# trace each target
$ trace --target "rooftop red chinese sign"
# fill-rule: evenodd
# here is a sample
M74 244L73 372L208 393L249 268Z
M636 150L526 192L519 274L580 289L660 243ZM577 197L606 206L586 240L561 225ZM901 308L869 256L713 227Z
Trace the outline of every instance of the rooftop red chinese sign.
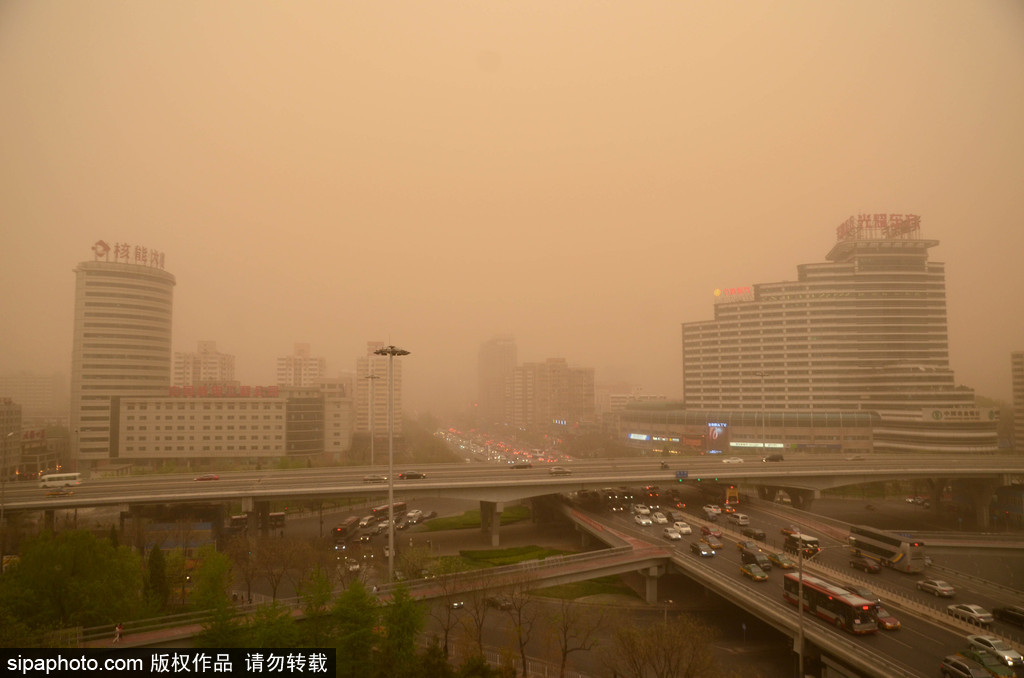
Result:
M837 227L837 241L854 240L913 239L920 236L920 215L903 214L875 213L877 214L861 214L851 217Z
M136 245L135 246L125 243L115 243L111 245L102 240L98 240L91 248L94 255L94 260L148 266L153 268L164 269L165 256L163 252Z

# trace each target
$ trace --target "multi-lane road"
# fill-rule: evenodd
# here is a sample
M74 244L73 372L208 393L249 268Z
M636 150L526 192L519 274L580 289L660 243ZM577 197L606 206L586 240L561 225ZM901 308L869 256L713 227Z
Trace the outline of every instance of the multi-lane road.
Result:
M750 516L752 526L761 527L766 533L765 549L780 550L782 542L781 528L796 523L807 533L819 537L823 548L820 554L806 564L806 571L835 580L845 580L867 587L880 597L884 606L901 620L902 629L892 632L880 631L872 636L857 637L837 631L842 637L884 655L899 664L911 675L932 675L943 657L965 647L964 635L971 631L947 620L946 605L955 602L977 603L987 608L1024 601L1024 593L988 583L936 566L920 575L905 574L887 569L878 574L867 574L851 569L843 535L836 534L835 521L823 521L813 516L763 503L744 504L742 511ZM692 509L702 498L695 494L687 497L686 520L694 530L694 534L685 536L681 542L670 542L661 537L662 526L639 527L628 514L598 514L598 518L619 531L676 549L678 559L693 561L695 567L710 568L718 579L732 589L741 587L788 606L795 618L797 609L782 600L783 571L776 568L771 571L767 582L754 582L741 574L738 540L743 539L739 527L723 514L716 523L710 524ZM712 558L699 558L690 552L689 543L700 539L700 527L711 524L723 531L724 547ZM916 582L926 576L948 580L958 591L953 599L939 599L916 589ZM1020 637L1021 629L996 621L991 630L1011 637ZM805 626L827 627L823 621L808 615L804 620ZM979 549L974 553L977 558L998 558L998 554Z

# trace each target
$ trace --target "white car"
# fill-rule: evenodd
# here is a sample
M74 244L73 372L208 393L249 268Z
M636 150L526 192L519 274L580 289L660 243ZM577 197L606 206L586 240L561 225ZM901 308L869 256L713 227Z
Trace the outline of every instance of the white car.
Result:
M650 517L647 515L639 514L639 513L635 515L634 519L637 524L641 526L651 526L653 523Z
M722 459L722 463L732 464L739 463L743 463L743 459L739 457L730 457Z
M668 522L667 518L660 512L654 512L651 516L654 523L661 524L667 524Z
M969 635L965 637L971 646L977 648L987 651L995 655L999 658L1008 666L1020 666L1024 665L1024 659L1022 655L1005 642L997 637L986 635Z
M692 534L692 529L690 525L685 522L677 521L673 523L673 528L680 534Z
M640 504L636 504L632 506L632 511L634 514L646 516L650 515L650 510L647 506Z
M713 504L703 505L703 509L706 513L718 515L722 512L720 507Z
M671 540L681 540L682 537L678 531L671 527L665 527L662 532L664 538Z

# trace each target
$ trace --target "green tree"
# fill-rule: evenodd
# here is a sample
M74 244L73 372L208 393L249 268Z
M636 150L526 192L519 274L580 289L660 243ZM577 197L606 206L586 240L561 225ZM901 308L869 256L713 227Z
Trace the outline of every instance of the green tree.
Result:
M155 613L163 612L167 604L170 590L167 575L167 563L162 550L158 545L151 549L148 560L146 583L146 593L147 601Z
M250 619L246 629L246 643L253 647L286 648L298 647L300 643L300 633L290 609L282 604L275 601L267 605L260 605Z
M216 551L212 546L202 548L198 559L199 563L192 576L193 589L192 596L192 603L195 608L201 610L212 610L226 607L230 607L230 587L232 583L232 565L229 557Z
M422 678L455 678L455 673L447 659L446 652L443 650L437 637L434 637L422 654L419 664L418 675Z
M363 678L372 674L373 653L377 638L376 628L379 621L380 613L378 599L371 594L360 580L355 580L335 600L332 612L336 630L337 666L337 675L341 678Z
M203 623L201 632L196 637L195 641L197 646L206 648L229 647L254 647L248 640L248 634L239 620L233 608L223 606L214 610L212 617Z
M419 602L412 598L407 587L399 586L393 590L391 600L384 608L382 615L383 636L380 641L377 668L377 675L387 678L411 678L417 675L416 639L424 626L424 612Z
M0 605L32 628L43 629L111 624L137 615L142 608L142 567L140 557L126 547L115 548L105 539L98 539L87 531L69 530L56 535L47 532L25 543L19 562L8 569L0 582Z
M311 647L322 647L327 644L332 634L331 629L333 620L330 614L330 606L332 595L332 588L329 576L317 566L299 586L299 592L305 616L304 626L305 632L305 643Z

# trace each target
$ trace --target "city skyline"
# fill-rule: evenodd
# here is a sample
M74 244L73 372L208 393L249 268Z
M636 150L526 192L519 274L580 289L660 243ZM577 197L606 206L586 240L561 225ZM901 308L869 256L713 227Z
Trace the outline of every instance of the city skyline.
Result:
M508 7L227 3L211 6L140 6L9 3L0 8L0 79L19 95L0 111L0 125L11 131L0 183L0 212L9 245L0 256L0 371L71 372L74 266L90 259L94 242L129 243L160 251L175 280L172 352L187 352L206 339L235 358L240 382L274 384L276 359L303 341L327 359L328 374L351 371L367 340L383 340L412 352L402 363L407 410L462 410L477 393L477 348L494 335L514 334L521 363L563 356L570 364L594 367L596 382L631 382L643 393L682 396L680 324L712 318L715 290L790 279L797 264L816 261L834 244L836 227L856 213L920 214L924 236L937 240L933 260L946 264L951 370L981 396L1011 401L1010 355L1024 347L1024 316L1012 311L1024 272L1015 259L1024 246L1024 200L1019 189L1024 156L1024 8L1015 2L918 2L740 7L688 4L644 7L524 2Z

